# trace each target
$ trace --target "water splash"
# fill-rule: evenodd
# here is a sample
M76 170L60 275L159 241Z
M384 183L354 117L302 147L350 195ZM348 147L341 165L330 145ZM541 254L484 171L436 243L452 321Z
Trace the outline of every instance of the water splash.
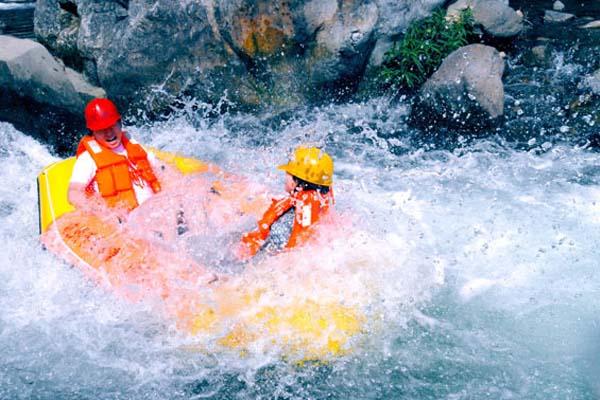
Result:
M237 353L212 354L189 350L195 344L154 311L151 303L129 303L86 281L83 275L42 250L37 240L34 181L37 172L53 158L45 148L4 124L0 153L0 180L3 188L3 243L0 291L0 342L3 356L0 365L0 397L89 397L250 398L279 396L293 398L358 398L375 397L414 398L593 398L599 395L595 377L598 323L597 315L598 199L596 156L586 150L553 142L542 151L518 151L501 139L476 139L456 148L425 151L415 146L404 124L405 107L380 100L364 104L333 105L283 116L228 115L199 125L182 118L131 130L133 136L150 145L215 162L227 170L263 184L270 193L280 193L284 181L274 166L286 161L287 153L301 141L322 144L336 160L335 188L338 211L351 214L370 241L337 242L314 258L330 266L356 261L357 282L347 282L349 300L361 302L352 290L367 283L376 293L368 310L378 316L355 352L324 365L294 365L263 349L243 358ZM309 268L299 270L314 279L330 280L334 288L337 274L312 276ZM370 263L390 265L370 275ZM275 269L284 261L274 257L269 261Z

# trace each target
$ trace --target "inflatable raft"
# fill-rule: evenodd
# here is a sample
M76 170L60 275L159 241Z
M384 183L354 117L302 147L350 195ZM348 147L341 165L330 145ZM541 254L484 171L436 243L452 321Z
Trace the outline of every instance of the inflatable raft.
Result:
M249 349L271 352L278 348L287 358L324 360L347 353L365 326L365 316L360 306L368 294L364 289L364 282L348 285L342 285L359 266L355 265L342 272L335 264L335 253L323 253L322 257L332 259L319 263L321 270L316 269L314 249L296 250L307 254L287 252L246 264L242 271L232 274L219 274L202 255L193 257L176 241L170 242L168 231L176 231L153 217L170 219L172 205L186 208L192 239L194 231L213 233L210 226L217 218L220 227L235 232L236 222L245 216L255 221L270 200L248 190L249 185L232 177L218 180L208 177L207 165L197 160L155 150L159 159L170 166L175 173L158 179L184 182L180 187L200 190L198 198L203 200L203 207L190 195L179 196L176 189L164 184L161 193L139 207L142 217L133 216L128 224L119 224L118 219L74 209L67 199L68 184L75 159L70 158L48 165L38 177L39 210L41 239L47 249L69 263L77 266L94 279L128 300L158 299L167 318L172 318L182 331L198 339L198 347L212 351L216 348L245 352ZM148 210L140 210L153 201Z

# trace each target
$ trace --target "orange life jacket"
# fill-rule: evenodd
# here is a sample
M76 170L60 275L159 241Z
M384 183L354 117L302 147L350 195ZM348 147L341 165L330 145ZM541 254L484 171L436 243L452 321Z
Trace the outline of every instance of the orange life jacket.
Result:
M101 146L92 136L86 136L80 141L77 151L77 157L87 150L97 166L97 171L94 179L101 195L111 207L119 205L131 210L139 205L133 187L134 180L144 179L149 185L155 194L162 189L149 163L146 152L140 144L128 139L124 133L121 141L127 152L127 158Z
M271 227L277 220L292 208L294 208L294 220L291 233L286 248L291 248L306 243L311 236L312 226L319 221L322 216L326 214L333 203L333 195L332 191L326 194L322 194L316 190L303 190L305 191L295 192L289 196L279 200L274 199L271 205L258 222L258 230L245 234L241 240L249 252L251 256L258 252L270 233Z

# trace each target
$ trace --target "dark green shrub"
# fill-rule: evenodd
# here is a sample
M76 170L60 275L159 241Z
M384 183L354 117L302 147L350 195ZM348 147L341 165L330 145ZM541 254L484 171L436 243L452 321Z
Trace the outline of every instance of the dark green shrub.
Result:
M379 81L384 87L400 89L413 89L425 82L441 64L444 58L452 52L462 46L468 44L469 38L473 36L473 21L471 9L464 10L455 21L447 21L445 9L438 9L429 17L411 24L400 43L394 43L394 47L385 53L381 69L378 76Z

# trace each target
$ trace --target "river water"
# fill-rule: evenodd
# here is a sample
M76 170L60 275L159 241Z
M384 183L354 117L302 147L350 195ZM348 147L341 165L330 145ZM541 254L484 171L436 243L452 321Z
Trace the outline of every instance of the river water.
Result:
M283 177L275 168L299 142L321 145L335 157L336 209L353 216L359 228L375 239L360 251L376 263L387 262L385 278L374 278L377 310L384 310L378 324L362 334L349 353L324 363L296 364L275 351L250 351L244 354L190 349L189 339L154 311L152 304L129 302L89 282L84 275L43 249L38 240L36 176L43 167L57 159L47 146L0 122L0 236L0 399L198 399L202 398L361 399L595 399L600 397L600 277L598 271L600 252L600 169L596 152L559 137L510 140L500 134L474 139L460 137L442 146L424 145L405 124L407 108L403 103L381 98L358 104L332 105L302 110L282 116L235 114L209 117L197 110L161 123L129 127L131 134L145 144L214 162L224 169L261 182L274 192L282 190ZM391 251L391 260L377 255Z

